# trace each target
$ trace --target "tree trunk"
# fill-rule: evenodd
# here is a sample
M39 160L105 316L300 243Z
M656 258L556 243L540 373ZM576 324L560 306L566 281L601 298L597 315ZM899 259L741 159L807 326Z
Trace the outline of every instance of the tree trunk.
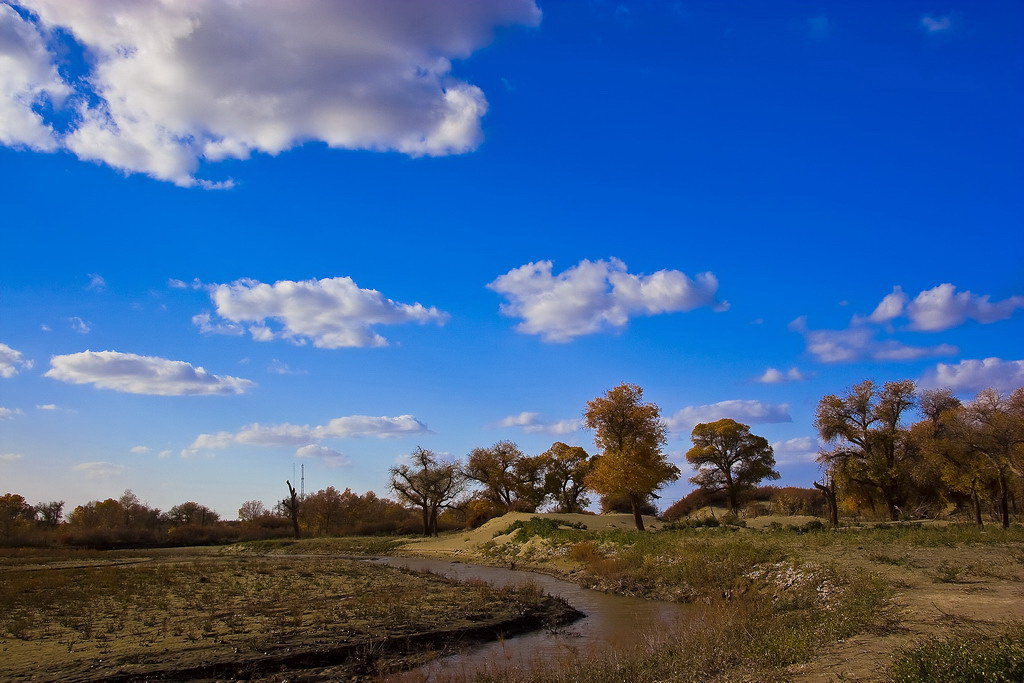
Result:
M431 535L435 537L438 536L437 523L438 514L438 510L437 506L433 506L431 510L430 521L430 527Z
M300 531L298 519L299 507L299 503L297 493L289 481L286 480L290 495L289 513L290 515L293 528L293 534L296 539L300 539Z
M642 502L640 497L634 494L630 494L630 499L632 507L634 520L636 527L638 531L644 531L645 529L641 511L641 506Z
M1002 528L1007 529L1010 525L1008 501L1008 488L1005 470L1000 470L999 476L1000 498L1000 508L1001 524Z
M829 511L830 524L834 527L838 527L839 523L838 516L838 512L836 488L834 480L825 485L820 484L816 482L813 483L815 487L821 491L825 497L827 506Z
M427 504L422 505L422 512L423 534L424 536L429 537L430 535L430 519L429 508Z
M972 485L971 493L972 497L974 517L975 522L979 528L983 528L984 526L982 515L980 496L978 494L976 486L976 481Z

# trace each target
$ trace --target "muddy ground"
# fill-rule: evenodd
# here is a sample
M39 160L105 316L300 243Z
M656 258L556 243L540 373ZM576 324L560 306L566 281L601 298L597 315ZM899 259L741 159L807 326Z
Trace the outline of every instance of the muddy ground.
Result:
M255 680L360 680L419 663L461 644L571 620L576 613L535 590L498 590L482 584L458 584L436 576L416 574L337 557L258 557L218 554L199 549L178 551L91 553L60 552L5 557L0 564L0 681L208 680L239 677Z

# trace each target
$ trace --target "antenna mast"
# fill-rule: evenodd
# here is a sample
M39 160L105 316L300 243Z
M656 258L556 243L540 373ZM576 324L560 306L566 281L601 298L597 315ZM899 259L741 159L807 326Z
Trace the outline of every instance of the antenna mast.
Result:
M301 466L300 492L300 494L304 499L304 462Z

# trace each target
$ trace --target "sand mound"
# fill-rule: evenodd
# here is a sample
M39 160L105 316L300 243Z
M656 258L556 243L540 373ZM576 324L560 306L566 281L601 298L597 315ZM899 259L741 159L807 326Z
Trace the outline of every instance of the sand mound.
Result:
M404 548L417 552L454 552L468 549L472 547L495 539L495 534L505 529L517 520L525 521L535 517L566 521L586 525L587 530L597 531L616 529L634 529L633 515L625 514L588 515L584 514L530 513L512 512L490 520L479 527L470 531L445 535L437 538L412 541ZM643 516L645 527L650 530L660 529L664 524L653 517Z

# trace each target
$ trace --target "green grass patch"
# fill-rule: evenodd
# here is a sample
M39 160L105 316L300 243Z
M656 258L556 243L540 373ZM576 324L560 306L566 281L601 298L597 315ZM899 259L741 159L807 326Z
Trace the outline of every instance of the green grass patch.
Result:
M930 683L937 680L946 683L1012 683L1024 681L1024 623L1013 623L997 634L975 633L962 633L939 640L925 641L897 652L889 671L892 683Z
M249 541L238 543L225 548L225 552L231 553L240 552L257 554L316 555L375 555L386 554L402 546L409 541L412 537L330 537L303 539L276 539Z
M524 542L535 536L553 539L557 541L576 540L586 537L588 535L579 533L587 529L586 524L551 518L532 517L528 520L517 520L504 529L496 532L495 536L512 534L512 540L516 542Z

